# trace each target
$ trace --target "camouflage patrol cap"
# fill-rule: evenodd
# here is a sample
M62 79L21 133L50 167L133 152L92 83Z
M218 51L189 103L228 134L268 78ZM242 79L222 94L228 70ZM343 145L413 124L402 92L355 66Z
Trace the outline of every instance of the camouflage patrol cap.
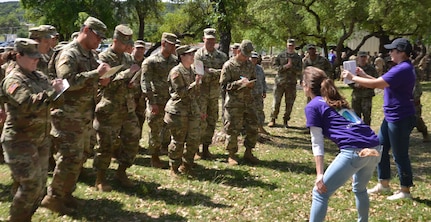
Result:
M41 27L45 28L43 29L47 29L49 30L51 35L54 36L60 35L59 34L54 26L50 25L41 25Z
M145 48L146 46L145 47L145 42L142 40L138 40L134 42L134 47L137 48Z
M41 25L42 26L34 27L30 28L29 30L29 34L28 38L33 39L51 38L52 38L51 30L47 26Z
M307 50L312 49L316 49L316 46L313 44L308 44L307 46Z
M103 22L96 18L90 16L85 20L84 25L91 29L92 30L99 36L102 38L106 38L106 34L107 28L105 24Z
M251 41L249 40L243 40L241 43L240 47L239 48L241 52L241 54L242 54L247 57L251 57L252 52L254 49L254 48Z
M197 51L197 49L192 47L188 45L183 45L185 46L181 46L176 49L176 52L178 56L189 53Z
M357 53L358 57L361 57L368 56L368 53L364 51L360 51Z
M38 46L39 43L36 41L31 39L25 38L16 38L14 44L14 50L22 54L26 55L31 58L41 58L41 54L39 53Z
M175 45L177 40L177 36L175 34L164 32L162 35L161 41L165 41L171 44L174 44Z
M133 33L132 29L125 25L121 24L115 27L113 39L117 39L118 40L124 44L129 44L133 45L134 43L132 38Z
M253 51L251 55L251 58L258 58L259 56L259 54L258 53Z
M288 39L287 41L287 45L295 45L295 39Z
M208 39L215 38L216 38L216 29L212 28L208 28L204 29L204 38Z
M237 49L241 46L240 45L239 43L235 43L230 47L233 49Z

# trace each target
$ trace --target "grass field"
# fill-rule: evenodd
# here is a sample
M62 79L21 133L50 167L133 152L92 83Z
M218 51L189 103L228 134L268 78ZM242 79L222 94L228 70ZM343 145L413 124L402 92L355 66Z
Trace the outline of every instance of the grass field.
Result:
M227 155L221 143L212 144L211 149L216 158L211 161L199 160L196 176L192 178L182 177L176 180L169 177L168 170L150 168L149 158L142 149L134 165L127 171L138 185L132 189L121 188L112 178L117 165L114 160L108 176L115 190L109 193L96 192L92 187L95 178L84 178L79 180L74 195L85 202L85 206L79 209L77 215L67 216L58 216L43 208L39 208L33 217L33 221L197 221L307 221L311 202L311 192L315 178L314 160L310 147L310 136L304 133L305 120L303 110L306 103L302 90L298 89L296 100L289 129L279 127L267 129L271 134L264 143L258 143L254 153L262 160L261 164L254 166L242 164L232 167L226 164ZM411 136L411 158L413 167L415 187L412 188L413 200L388 201L385 196L371 196L370 221L431 221L431 144L422 144L422 135L414 130ZM337 191L330 200L326 221L356 221L356 213L354 196L349 182ZM6 220L11 200L10 191L11 179L7 165L0 165L0 220ZM423 108L423 117L430 128L431 124L431 82L423 82L424 93L422 98ZM377 131L383 117L382 110L382 93L378 93L375 97L373 104L372 128ZM331 141L325 141L326 154L325 159L326 163L330 163L337 153L337 148ZM272 90L265 101L265 112L268 118L272 101ZM391 184L393 191L398 188L395 166L391 166L394 177ZM341 83L337 83L344 95L350 99L350 89ZM268 71L267 78L268 85L272 87L274 74ZM374 186L377 180L374 176L368 187ZM93 161L89 160L85 166L89 169ZM240 155L244 151L244 147L240 145ZM161 157L167 164L167 156ZM278 123L283 122L279 116Z

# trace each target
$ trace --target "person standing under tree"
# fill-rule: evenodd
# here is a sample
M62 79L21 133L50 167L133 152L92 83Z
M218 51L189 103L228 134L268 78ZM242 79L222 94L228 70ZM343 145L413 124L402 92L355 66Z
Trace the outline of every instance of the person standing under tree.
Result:
M268 127L274 127L276 124L276 120L280 109L281 101L283 94L285 97L285 112L283 117L283 121L284 127L288 128L288 121L289 121L295 99L296 99L296 89L297 79L300 74L302 66L301 58L299 56L295 51L295 42L292 38L287 41L287 50L277 56L275 60L273 65L277 72L275 79L274 93L274 97L271 114L271 120L268 124Z

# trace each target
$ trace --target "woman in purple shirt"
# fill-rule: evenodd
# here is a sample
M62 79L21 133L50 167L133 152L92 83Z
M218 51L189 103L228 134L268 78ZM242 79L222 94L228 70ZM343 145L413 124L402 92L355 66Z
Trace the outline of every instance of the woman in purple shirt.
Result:
M403 38L399 38L394 40L391 44L384 45L385 48L390 50L390 55L392 60L396 65L381 77L377 78L367 75L362 69L357 68L356 72L357 76L347 71L343 71L343 77L353 81L365 87L384 89L384 103L383 105L385 117L380 127L379 138L380 142L383 146L382 158L378 166L378 173L379 183L373 188L368 190L368 193L385 193L390 192L389 181L391 177L389 149L392 149L392 154L396 164L400 181L400 190L386 199L393 200L407 198L411 199L410 188L413 184L411 164L409 156L409 144L410 134L415 124L415 110L413 100L413 90L415 83L415 78L414 68L409 59L412 50L412 46L409 41Z
M342 97L335 86L333 81L326 76L325 72L317 68L309 66L303 72L303 89L307 97L310 97L311 101L305 106L306 125L310 130L311 136L312 148L315 159L317 176L314 189L310 217L310 222L323 221L326 215L329 197L348 180L353 177L352 189L355 194L357 211L358 211L358 221L368 221L369 204L369 200L366 187L380 159L380 155L381 147L377 136L368 125L362 122L350 108L346 99ZM324 136L336 143L341 151L324 172Z

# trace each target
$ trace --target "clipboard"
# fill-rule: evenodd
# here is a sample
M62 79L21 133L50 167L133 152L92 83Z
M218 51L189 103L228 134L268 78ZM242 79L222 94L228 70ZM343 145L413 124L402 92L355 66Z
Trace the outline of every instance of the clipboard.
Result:
M114 67L113 67L106 72L106 73L99 78L103 79L110 78L112 76L120 70L123 66L124 65L119 65Z
M70 87L70 85L67 79L63 79L62 82L62 87L60 92L58 92L54 99L54 101L58 99L60 96L61 95Z
M242 89L246 87L251 83L256 82L257 79L252 79L254 80L250 80L248 83L241 86L236 90L238 90Z

